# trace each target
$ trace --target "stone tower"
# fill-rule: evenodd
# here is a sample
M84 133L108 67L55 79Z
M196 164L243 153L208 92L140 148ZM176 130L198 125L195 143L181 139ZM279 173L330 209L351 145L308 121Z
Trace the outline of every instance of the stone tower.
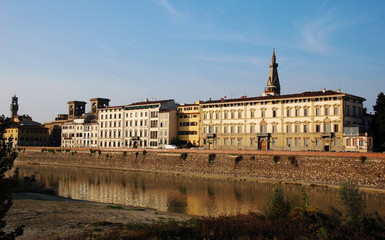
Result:
M85 112L85 108L86 102L82 101L71 101L69 102L68 103L68 119L73 119L81 117Z
M91 106L91 114L96 115L97 115L97 110L103 108L108 107L109 105L110 99L104 98L92 98L91 100L90 98Z
M276 63L276 60L275 51L273 48L272 61L270 65L270 71L266 87L265 86L265 90L262 94L262 96L267 96L271 95L273 96L280 95L280 88L281 90L279 79L277 68L278 68L278 63Z
M18 109L19 107L18 103L18 99L15 94L12 98L12 101L10 105L11 117L11 119L14 119L15 116L17 116Z

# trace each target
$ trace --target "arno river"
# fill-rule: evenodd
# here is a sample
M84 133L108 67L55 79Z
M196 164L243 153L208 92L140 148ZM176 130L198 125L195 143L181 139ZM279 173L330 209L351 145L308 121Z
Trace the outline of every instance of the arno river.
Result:
M48 188L54 189L59 196L75 199L148 208L154 208L158 210L205 216L217 216L221 214L228 214L245 213L251 211L261 211L274 190L275 184L265 183L205 178L147 173L113 170L82 168L58 167L34 165L19 165L19 178L35 175L36 180ZM305 190L310 200L310 204L323 210L328 210L329 206L340 208L337 189L325 187L314 187L306 186ZM385 217L385 193L363 192L369 211L375 210ZM301 200L301 185L283 185L285 194L292 199Z

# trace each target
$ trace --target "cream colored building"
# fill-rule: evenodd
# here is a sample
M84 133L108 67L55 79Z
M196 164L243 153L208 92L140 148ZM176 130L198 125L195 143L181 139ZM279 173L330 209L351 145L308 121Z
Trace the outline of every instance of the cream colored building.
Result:
M305 92L296 94L280 95L280 87L275 52L273 52L270 72L265 90L261 97L244 97L237 99L222 99L200 103L201 113L201 122L202 130L200 135L205 148L216 149L283 150L322 151L345 151L344 130L348 127L356 127L361 128L363 124L363 106L364 98L336 91L326 90Z
M200 121L200 106L199 101L194 104L189 104L183 105L178 107L178 121L177 125L178 131L178 143L185 145L189 143L196 146L201 146L202 142L201 143L200 128L201 130Z

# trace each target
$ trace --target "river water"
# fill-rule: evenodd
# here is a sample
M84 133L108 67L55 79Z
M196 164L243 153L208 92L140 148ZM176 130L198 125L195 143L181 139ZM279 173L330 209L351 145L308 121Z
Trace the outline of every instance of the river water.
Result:
M37 181L47 188L53 189L60 196L75 199L148 208L153 208L158 210L202 216L216 216L224 214L246 213L250 211L262 212L264 206L273 192L276 185L271 183L267 183L204 178L187 176L137 172L86 168L58 167L35 165L18 165L20 178L34 175ZM331 206L341 208L338 198L338 189L327 187L306 186L305 190L309 198L311 205L326 211ZM364 197L370 212L377 211L385 217L385 193L364 192ZM301 185L284 184L284 194L295 201L301 201Z

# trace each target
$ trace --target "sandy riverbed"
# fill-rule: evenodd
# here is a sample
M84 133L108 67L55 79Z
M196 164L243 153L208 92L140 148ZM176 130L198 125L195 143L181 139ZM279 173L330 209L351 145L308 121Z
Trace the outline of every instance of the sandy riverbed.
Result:
M160 212L154 209L147 209L124 206L112 208L110 204L74 200L53 196L35 193L18 193L13 195L13 199L14 204L8 213L6 219L9 227L13 227L25 225L24 234L17 239L23 240L44 239L58 239L87 231L91 231L96 227L93 223L102 222L123 223L134 222L142 222L149 223L154 221L165 220L170 218L178 220L186 220L192 217L187 215L164 212Z

